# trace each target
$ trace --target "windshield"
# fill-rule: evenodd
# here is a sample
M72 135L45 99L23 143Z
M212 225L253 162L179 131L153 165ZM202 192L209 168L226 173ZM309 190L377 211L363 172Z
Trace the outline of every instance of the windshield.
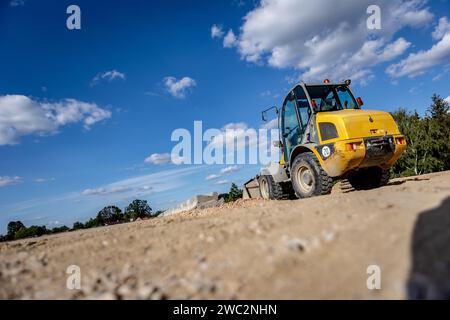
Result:
M355 109L359 108L357 103L355 99L350 91L346 85L325 85L321 86L306 86L307 90L311 99L316 101L317 107L317 112L326 111L334 111L346 109Z

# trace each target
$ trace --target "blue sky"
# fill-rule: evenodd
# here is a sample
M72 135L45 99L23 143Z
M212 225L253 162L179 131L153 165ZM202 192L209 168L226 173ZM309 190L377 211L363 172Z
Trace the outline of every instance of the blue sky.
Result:
M202 120L204 128L223 128L230 124L244 128L261 127L260 111L271 105L279 105L284 94L298 80L314 81L327 77L335 80L353 78L353 88L368 107L390 111L403 107L424 113L434 92L444 97L450 97L450 4L448 0L426 1L341 1L337 8L333 1L268 0L261 3L257 1L119 1L1 0L0 7L0 233L5 232L7 221L20 220L27 224L70 225L77 220L83 221L93 216L105 205L116 204L122 208L134 198L147 199L154 209L168 208L194 194L228 190L231 182L242 183L257 172L259 166L193 165L175 165L167 162L165 156L176 144L170 140L172 131L177 128L193 129L194 120ZM77 4L81 10L81 30L70 30L66 28L67 6ZM381 30L368 30L366 7L376 3L381 9Z

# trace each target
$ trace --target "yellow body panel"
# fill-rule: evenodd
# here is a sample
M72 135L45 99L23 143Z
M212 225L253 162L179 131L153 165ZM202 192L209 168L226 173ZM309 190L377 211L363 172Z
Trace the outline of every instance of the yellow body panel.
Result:
M397 161L400 156L406 149L406 141L399 131L395 121L389 113L381 111L367 110L340 110L342 111L324 112L319 112L316 116L316 128L319 128L319 123L324 122L334 123L339 137L323 141L319 130L318 129L320 145L327 144L332 144L334 148L334 152L324 161L317 150L312 150L315 154L323 168L330 177L339 177L344 175L351 170L362 168L366 166L366 147L364 143L364 138L372 138L388 136L392 136L395 143L395 148L393 156L383 163L375 163L384 169L388 169ZM355 144L355 149L349 149L349 144ZM369 165L374 165L373 162Z
M316 118L316 123L327 122L335 124L339 136L335 139L324 141L319 134L320 144L329 143L333 142L358 138L373 137L389 135L399 135L400 133L394 120L390 114L382 111L368 110L360 110L349 109L330 112L318 112Z

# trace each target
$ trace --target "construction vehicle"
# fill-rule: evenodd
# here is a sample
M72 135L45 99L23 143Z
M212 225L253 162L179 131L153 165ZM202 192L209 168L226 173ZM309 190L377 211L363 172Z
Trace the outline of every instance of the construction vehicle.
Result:
M388 112L362 109L363 102L360 97L356 98L350 87L351 80L335 83L326 80L321 84L313 84L299 83L287 94L280 109L276 107L269 108L262 113L263 121L267 121L267 113L273 109L277 113L280 140L273 142L275 146L281 148L281 160L262 169L258 176L244 184L244 198L284 199L293 197L302 198L329 194L336 179L345 179L355 190L365 190L380 187L387 184L390 177L389 170L407 148L406 139L400 132L392 116Z

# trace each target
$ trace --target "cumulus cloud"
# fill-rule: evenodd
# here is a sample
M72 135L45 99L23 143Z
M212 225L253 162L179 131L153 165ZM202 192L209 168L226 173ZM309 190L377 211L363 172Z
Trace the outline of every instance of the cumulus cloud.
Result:
M398 58L410 47L410 43L402 38L395 38L396 33L405 27L422 27L432 20L433 16L422 0L381 0L376 2L382 9L382 30L369 30L366 24L369 16L365 10L374 2L370 0L350 1L341 1L337 6L333 0L263 0L244 17L240 32L234 41L238 52L247 62L264 63L276 68L293 68L298 70L302 79L306 81L315 81L327 78L338 80L350 77L363 79L372 76L370 68L378 64ZM330 8L330 10L316 10L319 8Z
M230 29L224 38L223 42L223 46L226 48L230 48L236 46L237 42L237 39L233 31Z
M435 29L432 34L433 39L437 40L441 40L446 34L450 33L450 22L449 22L447 17L443 17L441 18L440 18L438 26Z
M408 57L395 64L390 65L386 70L386 71L391 77L396 78L407 76L411 78L424 74L428 69L437 65L450 63L450 25L447 18L441 18L439 24L433 32L432 34L432 38L439 41L429 49L420 51L415 53L411 53Z
M154 164L166 164L171 162L171 157L169 153L167 153L161 154L156 153L152 154L148 157L145 159L145 163Z
M18 176L11 176L13 177L7 176L0 176L0 187L6 187L4 186L14 185L22 183L22 178Z
M103 73L98 73L91 81L91 86L95 86L96 85L102 81L112 82L114 80L118 79L125 80L127 76L123 73L116 70L110 70L112 71L101 72Z
M8 95L4 96L0 96L0 145L10 145L19 143L19 137L29 135L47 135L56 133L60 127L68 124L81 122L86 129L100 121L111 117L111 112L101 108L95 104L83 102L73 99L68 99L58 102L39 102L22 95Z
M214 24L211 28L211 38L222 38L224 34L224 33L221 26Z
M169 76L169 77L164 78L164 84L168 93L174 97L180 99L184 99L186 96L187 92L191 89L196 86L196 81L193 79L189 77L183 77L183 78L179 80L174 77Z
M161 153L156 153L152 154L144 160L145 163L157 165L172 163L177 164L179 163L180 159L177 155L173 154L165 153L159 154Z
M450 104L450 96L445 99L444 100Z

